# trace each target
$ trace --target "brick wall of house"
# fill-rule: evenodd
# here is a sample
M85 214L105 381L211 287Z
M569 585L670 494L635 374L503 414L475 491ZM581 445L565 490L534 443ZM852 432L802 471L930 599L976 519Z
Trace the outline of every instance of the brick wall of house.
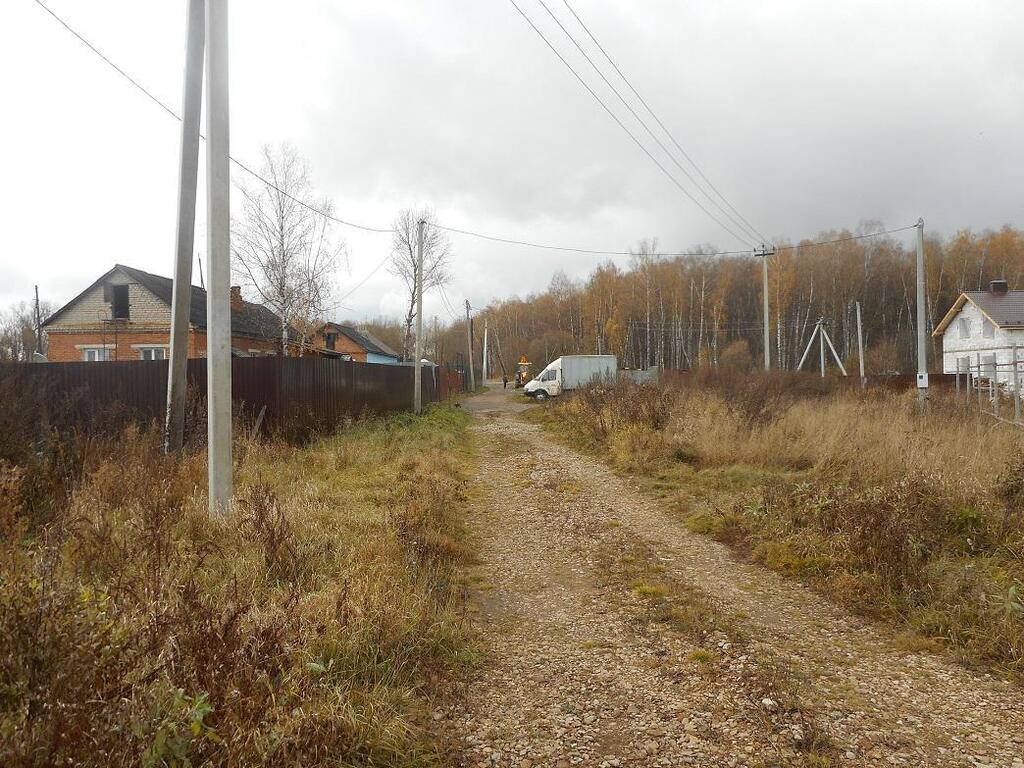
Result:
M129 318L131 323L160 327L168 327L171 319L170 307L139 284L131 282L128 277L119 271L115 271L107 282L111 284L129 284ZM104 301L104 285L97 285L90 290L50 326L52 329L96 326L100 323L111 318L111 305Z
M120 330L115 334L113 328L102 330L89 329L71 330L50 329L48 336L48 359L53 362L70 362L83 361L83 346L106 346L111 360L137 360L141 358L140 345L169 347L169 330L157 331L142 331L131 329ZM232 346L247 353L257 352L261 354L278 352L279 345L276 339L257 339L235 335L232 339ZM189 331L188 357L204 357L206 352L206 335L204 331Z
M336 331L336 338L334 351L340 353L350 355L353 361L362 362L367 362L367 351L361 347L345 335ZM326 340L324 331L320 330L311 337L311 342L315 348L326 348Z

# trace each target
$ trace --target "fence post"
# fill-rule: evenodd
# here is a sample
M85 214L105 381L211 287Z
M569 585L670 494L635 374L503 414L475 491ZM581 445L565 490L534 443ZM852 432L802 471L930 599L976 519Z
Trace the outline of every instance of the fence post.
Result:
M999 401L998 378L998 359L995 352L993 355L993 366L992 375L990 378L989 388L993 406L993 414L997 419L999 416Z
M956 401L959 402L960 398L961 390L960 381L961 361L959 357L957 357L956 362L955 381L955 385Z
M1013 386L1014 408L1014 419L1015 423L1021 422L1021 413L1020 380L1018 368L1018 348L1015 343L1012 347L1012 374Z
M977 401L979 412L983 412L981 381L981 357L980 353L976 353L977 370L977 374L975 378L975 384L977 388Z

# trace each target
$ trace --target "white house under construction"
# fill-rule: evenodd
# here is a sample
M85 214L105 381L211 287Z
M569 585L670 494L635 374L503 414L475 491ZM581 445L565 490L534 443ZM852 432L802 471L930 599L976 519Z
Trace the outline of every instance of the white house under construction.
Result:
M1010 291L1006 280L993 280L986 291L973 291L962 293L935 329L933 336L942 338L943 373L969 373L986 380L994 380L1008 388L1015 386L1014 361L1017 362L1017 378L1024 387L1024 291Z

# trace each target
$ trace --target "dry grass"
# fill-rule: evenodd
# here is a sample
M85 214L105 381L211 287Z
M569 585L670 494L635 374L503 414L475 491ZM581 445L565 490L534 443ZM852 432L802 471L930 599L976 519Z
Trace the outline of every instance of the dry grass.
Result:
M370 421L302 448L279 443L252 446L238 469L238 503L226 518L212 521L205 513L205 463L199 454L175 460L160 455L156 434L129 428L117 441L95 441L62 495L51 495L46 520L34 517L21 500L38 498L20 488L25 476L46 477L38 467L0 464L0 526L0 763L7 765L432 765L444 760L429 718L429 699L442 692L448 668L468 659L462 612L460 512L465 493L465 415L438 407L419 421L405 415Z
M774 570L805 581L843 603L865 613L895 621L922 638L921 647L952 647L964 660L1000 666L1020 676L1024 668L1024 432L962 409L946 397L934 397L927 415L917 414L915 393L826 391L802 378L788 391L778 375L754 377L747 383L706 381L658 389L628 385L589 391L545 409L545 420L584 447L604 455L618 469L644 478L649 490L675 500L690 529L722 540Z

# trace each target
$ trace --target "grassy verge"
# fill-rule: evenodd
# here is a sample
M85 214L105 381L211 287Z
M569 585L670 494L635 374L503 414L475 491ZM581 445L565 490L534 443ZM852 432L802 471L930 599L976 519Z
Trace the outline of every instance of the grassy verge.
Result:
M237 446L237 506L223 519L210 520L205 513L205 462L200 454L173 461L160 454L156 435L130 429L82 468L63 505L42 525L28 519L19 504L24 473L13 463L0 464L0 525L0 763L7 765L433 765L444 761L444 750L432 731L431 699L444 695L450 669L468 660L461 577L465 556L460 522L467 475L466 414L437 406L419 420L405 414L367 421L301 448L280 443Z
M916 415L912 398L892 392L793 392L777 387L760 387L753 376L750 385L723 391L714 387L662 388L627 386L588 390L532 415L580 448L601 456L621 472L637 477L648 490L670 501L693 531L714 537L781 574L800 579L855 611L892 621L904 634L906 648L949 648L966 662L998 667L1020 677L1024 670L1024 433L960 410L952 403L936 397L927 416Z

